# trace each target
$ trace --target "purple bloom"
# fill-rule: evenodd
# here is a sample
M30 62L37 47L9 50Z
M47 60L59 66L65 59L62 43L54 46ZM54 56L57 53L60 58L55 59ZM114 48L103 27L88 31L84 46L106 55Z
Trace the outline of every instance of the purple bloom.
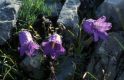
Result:
M45 55L49 56L53 59L56 59L59 55L63 55L65 51L64 47L62 45L62 41L60 35L59 35L55 33L49 37L48 41L46 41L42 42L42 47L45 54Z
M96 20L90 19L86 19L88 20L84 21L83 25L84 31L88 33L93 35L94 37L94 41L98 41L99 39L103 39L103 40L107 39L108 35L106 31L111 29L112 26L111 23L107 22L104 21L106 21L106 17L104 16L100 17L100 18Z
M25 54L29 56L30 56L34 55L36 50L39 49L39 45L33 41L33 39L30 33L31 32L29 32L25 30L26 31L21 31L19 34L20 48L19 47L20 53L20 55L23 56Z

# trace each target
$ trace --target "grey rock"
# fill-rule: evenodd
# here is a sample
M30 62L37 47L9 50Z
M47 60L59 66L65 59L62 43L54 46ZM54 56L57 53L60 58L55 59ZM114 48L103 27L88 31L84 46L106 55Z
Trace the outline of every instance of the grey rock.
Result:
M92 18L94 14L94 10L96 6L97 8L97 6L100 2L101 1L103 0L80 0L81 2L81 4L78 9L78 12L80 20L81 21L85 18Z
M23 65L29 67L30 64L30 67L35 68L39 68L41 63L42 62L40 62L42 57L39 53L38 55L31 57L31 58L27 56L23 61L22 63L25 64Z
M77 11L80 4L80 0L66 0L64 5L63 6L62 10L61 11L57 22L60 23L64 24L66 27L72 27L70 28L74 29L74 31L77 31L77 26L79 22Z
M51 12L51 16L56 16L54 17L59 16L59 14L61 10L63 5L62 4L60 1L60 0L55 1L53 0L45 0L45 3L48 8L50 8Z
M12 22L7 22L9 21L1 23L0 24L0 34L1 32L0 37L0 43L6 42L6 38L7 40L9 36L10 38L10 32L12 24Z
M11 31L13 27L16 27L16 19L19 8L21 4L20 1L16 0L1 0L0 5L0 15L1 13L0 18L0 45L4 44L11 36L10 33L11 35Z
M14 15L15 11L14 12L13 8L3 8L2 10L1 8L0 15L1 13L0 19L1 21L6 20L13 20L14 19ZM9 15L11 16L8 16Z
M107 18L109 18L113 23L113 30L118 31L118 30L122 30L122 26L124 30L124 22L123 24L124 18L124 7L123 3L124 5L124 0L105 0L97 10L96 13L97 16L99 17L105 15L103 16L107 16Z
M99 80L124 80L122 79L124 74L123 71L124 73L124 53L123 55L124 51L124 48L121 46L124 45L124 32L113 32L109 34L109 39L107 41L99 42L97 46L96 47L94 54L93 54L90 62L88 66L87 71L91 73ZM87 76L86 78L90 79L92 78Z
M24 71L28 72L29 76L37 80L40 80L42 76L43 71L41 67L41 65L42 55L40 54L38 54L32 57L28 57L28 56L25 58L24 59L21 63L20 65L24 70Z
M65 79L70 80L68 78L74 74L75 69L73 65L73 59L69 57L62 62L64 63L61 63L59 71L58 71L56 76L57 80L67 80Z
M116 79L118 80L123 80L124 78L124 74L121 74L119 78Z

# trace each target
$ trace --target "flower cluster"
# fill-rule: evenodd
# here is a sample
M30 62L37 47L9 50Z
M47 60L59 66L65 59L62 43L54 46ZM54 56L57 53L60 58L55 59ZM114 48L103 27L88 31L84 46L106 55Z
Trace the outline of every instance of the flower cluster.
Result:
M106 18L107 17L104 16L100 17L100 18L96 20L92 19L88 19L83 22L83 27L84 31L92 35L93 35L94 39L94 41L99 41L97 40L101 39L105 40L108 36L107 32L106 31L111 29L112 25L110 24L112 23L106 22ZM42 42L41 44L42 50L43 48L44 55L51 57L53 59L57 59L57 57L64 54L65 52L65 50L63 46L62 45L62 40L60 35L56 33L52 34L54 35L49 36L48 40ZM29 56L35 55L36 52L34 51L36 51L41 47L35 42L34 42L32 37L29 31L24 30L19 33L20 46L21 46L19 50L20 50L20 55L23 56L25 54Z
M94 37L94 41L98 41L99 39L103 39L103 40L107 39L108 35L106 31L111 29L112 25L111 23L107 22L106 23L106 18L107 17L104 16L100 17L100 18L96 20L92 19L87 19L87 20L83 22L83 25L84 31L88 33L93 35Z
M47 41L42 42L42 45L41 45L43 49L45 55L49 56L53 59L56 59L59 55L63 55L65 51L64 47L62 45L62 41L60 35L59 36L56 32L55 34L51 35ZM40 46L35 42L34 42L32 37L29 31L23 30L25 31L21 31L19 34L20 47L21 46L19 49L21 57L22 56L25 54L29 56L31 56L35 55L36 52L34 52L38 50Z

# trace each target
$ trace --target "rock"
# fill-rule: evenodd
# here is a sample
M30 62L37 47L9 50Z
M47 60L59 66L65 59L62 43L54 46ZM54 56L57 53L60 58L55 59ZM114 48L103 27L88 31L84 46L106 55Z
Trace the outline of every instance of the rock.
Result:
M96 5L95 2L97 0L80 0L81 2L81 3L78 9L78 12L81 23L83 19L86 18L92 18L94 14L93 12ZM98 0L100 1L102 0ZM98 1L97 2L98 4Z
M56 79L59 80L83 80L79 77L81 77L79 74L81 73L82 74L86 68L85 69L87 60L85 62L84 60L86 59L86 55L82 54L84 55L80 54L74 53L74 55L63 57L62 58L63 60L59 63L58 68L56 71L57 71L56 74Z
M65 60L67 61L64 61L64 62L60 64L60 68L56 75L56 79L59 80L67 80L65 79L69 80L68 77L69 79L71 75L72 76L74 73L75 69L73 65L73 59L69 57Z
M0 3L0 15L1 13L0 18L0 45L4 44L10 37L10 35L12 28L16 26L16 19L18 11L20 6L20 2L16 0L2 0Z
M43 67L41 65L42 55L41 54L37 54L37 55L30 58L28 57L25 58L20 65L23 69L24 71L28 72L29 76L32 78L37 79L35 80L39 80L43 77L42 76L43 71L41 67Z
M31 57L26 57L23 61L22 63L26 66L28 67L28 66L34 68L39 68L41 63L40 62L42 56L39 54L35 56L34 56L30 58ZM29 66L29 65L30 65L31 66Z
M62 10L61 11L57 22L60 23L64 24L66 27L72 27L70 28L74 29L75 32L77 32L77 26L79 22L77 11L80 4L80 0L66 0L64 5L63 6Z
M96 11L96 15L99 17L105 15L103 16L107 16L107 18L109 18L113 23L113 28L112 29L116 31L122 30L122 25L124 30L124 23L123 25L124 17L124 7L123 3L124 5L124 0L105 0L101 5Z
M60 10L61 12L62 4L60 1L60 0L55 1L53 0L45 0L45 3L48 8L50 8L51 12L51 16L55 17L58 16L59 16Z
M108 41L99 42L97 46L96 47L94 54L93 54L90 62L88 66L87 71L89 72L97 78L97 80L123 80L124 70L124 53L123 55L124 51L124 47L121 46L124 45L124 32L113 32L108 35L110 35ZM89 76L85 77L89 80L91 80L91 76Z

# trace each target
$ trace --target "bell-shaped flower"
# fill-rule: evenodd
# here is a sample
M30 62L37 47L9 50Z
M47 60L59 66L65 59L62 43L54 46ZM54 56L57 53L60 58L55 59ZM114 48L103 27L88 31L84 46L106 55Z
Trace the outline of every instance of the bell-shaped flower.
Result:
M98 41L100 39L104 40L107 39L108 35L106 31L110 30L112 26L112 24L108 22L106 22L106 18L107 17L104 16L100 17L100 18L96 20L92 19L88 19L83 22L83 27L84 31L92 35L93 35L94 39L94 41Z
M59 55L63 55L65 52L65 50L63 46L62 47L62 43L61 36L56 33L52 34L54 35L51 35L47 41L43 41L41 45L43 49L45 55L51 57L52 59L56 59Z
M24 31L19 32L19 37L20 45L19 49L21 57L22 56L25 54L29 56L32 56L36 54L35 50L36 52L38 50L40 46L35 42L34 42L32 37L29 31L24 30Z

